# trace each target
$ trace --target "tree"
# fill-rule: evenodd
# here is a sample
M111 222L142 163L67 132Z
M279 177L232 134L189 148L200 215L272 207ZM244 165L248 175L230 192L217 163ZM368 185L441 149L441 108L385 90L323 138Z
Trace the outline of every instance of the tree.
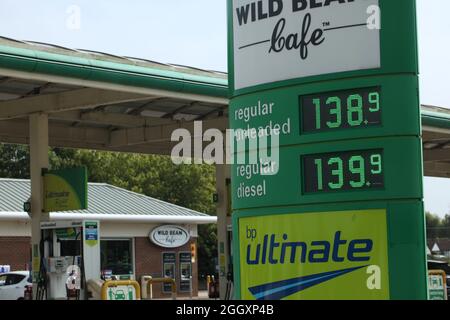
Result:
M199 225L198 230L199 235L198 242L198 258L200 262L198 272L200 278L203 279L208 275L216 275L216 268L218 253L217 245L218 241L217 234L217 224L209 224L205 225Z
M0 177L7 178L19 178L28 179L30 176L30 171L29 150L28 146L20 145L0 144Z
M440 237L450 238L450 215L445 215L443 219L441 221L441 233Z
M440 230L441 224L441 220L438 216L433 214L429 212L426 212L426 218L427 238L430 239L434 239L439 237Z
M426 212L426 216L427 238L429 239L446 238L450 238L450 215L446 215L445 217L441 219L440 217L429 212Z

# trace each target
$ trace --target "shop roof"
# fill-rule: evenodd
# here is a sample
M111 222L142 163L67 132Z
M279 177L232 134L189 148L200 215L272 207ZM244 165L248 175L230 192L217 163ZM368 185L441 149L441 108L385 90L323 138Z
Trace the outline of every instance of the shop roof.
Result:
M64 212L59 212L51 213L51 220L95 219L111 221L115 220L125 222L155 222L163 223L167 222L180 223L216 223L216 217L205 214L137 193L107 184L101 183L88 183L88 209L84 210ZM0 178L0 220L12 220L16 219L20 220L27 219L27 215L23 210L23 203L29 200L30 194L30 181L19 179L6 179Z

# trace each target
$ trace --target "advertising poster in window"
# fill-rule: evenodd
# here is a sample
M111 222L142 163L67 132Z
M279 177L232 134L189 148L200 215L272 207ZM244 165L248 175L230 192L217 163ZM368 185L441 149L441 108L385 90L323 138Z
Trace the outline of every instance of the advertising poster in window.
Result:
M176 254L172 252L164 252L163 254L162 252L163 258L163 277L175 279L176 258ZM162 287L163 293L171 293L172 291L172 284L170 283L164 283Z
M190 292L191 288L191 275L192 271L191 254L190 252L180 252L179 254L180 272L180 292Z

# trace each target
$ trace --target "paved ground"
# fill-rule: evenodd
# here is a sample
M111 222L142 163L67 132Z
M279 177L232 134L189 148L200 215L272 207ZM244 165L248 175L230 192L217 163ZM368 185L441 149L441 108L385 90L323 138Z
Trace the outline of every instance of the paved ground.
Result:
M212 300L214 299L209 299L208 295L208 291L204 290L206 291L199 291L198 297L193 297L192 300ZM176 301L177 300L191 300L190 297L177 297ZM172 300L169 298L163 298L161 299L152 299L155 300Z

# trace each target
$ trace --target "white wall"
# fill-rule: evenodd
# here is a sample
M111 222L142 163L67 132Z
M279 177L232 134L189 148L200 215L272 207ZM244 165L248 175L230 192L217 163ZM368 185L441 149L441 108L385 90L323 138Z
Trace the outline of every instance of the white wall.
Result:
M31 237L31 223L29 222L22 222L24 221L19 222L11 221L0 221L0 237Z
M156 227L162 224L129 224L109 222L101 222L101 235L103 238L120 237L128 237L126 238L135 237L148 237L150 232ZM185 228L190 232L191 237L197 237L197 225L179 225Z
M101 228L100 233L102 238L117 238L121 237L125 238L142 237L148 237L152 229L160 225L140 223L141 224L132 224L109 222L101 222L100 227ZM29 222L0 221L0 237L31 237L31 226ZM191 237L198 237L197 229L197 225L179 225L190 231Z

